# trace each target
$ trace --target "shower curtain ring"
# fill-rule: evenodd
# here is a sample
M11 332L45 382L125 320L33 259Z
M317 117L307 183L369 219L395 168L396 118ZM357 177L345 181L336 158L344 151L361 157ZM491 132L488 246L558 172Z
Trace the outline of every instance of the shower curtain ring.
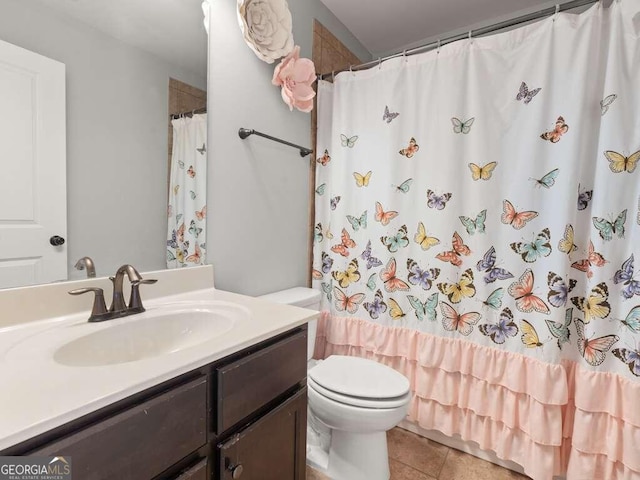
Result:
M556 4L555 7L555 12L553 20L555 22L556 19L560 11L560 4Z
M440 52L441 45L441 41L439 38L437 41L437 54L441 53Z
M406 64L407 61L408 63L408 58L406 52L408 51L405 49L402 54Z
M352 65L350 65L349 68L350 73L353 75L354 75L352 68Z
M378 69L381 69L381 57L379 57L378 60Z
M332 71L332 83L336 82L335 81L335 71Z

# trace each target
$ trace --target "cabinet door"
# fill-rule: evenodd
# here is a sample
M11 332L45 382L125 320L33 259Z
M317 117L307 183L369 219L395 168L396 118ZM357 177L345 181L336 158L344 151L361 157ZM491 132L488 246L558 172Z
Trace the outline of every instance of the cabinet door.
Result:
M306 387L266 415L233 436L223 444L218 445L219 464L219 480L303 480L305 476L307 395Z

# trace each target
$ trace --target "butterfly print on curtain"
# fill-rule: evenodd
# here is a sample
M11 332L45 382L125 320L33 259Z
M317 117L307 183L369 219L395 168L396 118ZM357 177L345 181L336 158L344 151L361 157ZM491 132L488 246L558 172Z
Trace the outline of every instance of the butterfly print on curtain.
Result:
M551 131L547 131L540 135L541 139L550 141L551 143L555 143L559 142L562 136L568 132L569 126L565 122L564 118L561 116L556 120L555 128Z
M508 307L502 310L496 323L491 323L481 324L478 328L483 335L490 337L493 342L497 344L504 344L508 338L517 336L518 328L514 321L513 315L510 309Z
M529 89L526 83L522 82L517 95L516 96L516 100L520 101L522 100L525 105L530 103L535 96L543 89L540 87L533 89Z

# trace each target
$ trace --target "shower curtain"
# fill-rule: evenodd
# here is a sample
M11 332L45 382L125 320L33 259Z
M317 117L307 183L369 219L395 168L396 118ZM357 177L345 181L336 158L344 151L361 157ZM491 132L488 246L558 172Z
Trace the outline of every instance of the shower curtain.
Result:
M392 59L366 71L339 73L334 84L319 83L313 284L324 296L315 355L345 354L373 358L407 375L414 395L407 418L423 427L474 441L505 459L516 461L535 480L564 474L569 479L640 479L640 265L640 192L640 0L622 0L605 9L599 3L580 15L560 14L531 25L490 37L466 39L424 54Z
M173 143L169 190L167 252L167 268L173 268L205 264L206 244L206 186L207 170L206 140L207 114L197 114L190 117L183 117L172 120L173 132Z

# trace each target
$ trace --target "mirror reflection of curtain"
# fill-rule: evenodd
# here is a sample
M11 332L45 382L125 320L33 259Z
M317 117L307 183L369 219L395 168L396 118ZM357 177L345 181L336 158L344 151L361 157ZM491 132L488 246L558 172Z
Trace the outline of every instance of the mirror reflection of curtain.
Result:
M206 133L207 117L205 113L172 120L173 132L173 142L169 189L167 243L167 269L205 264L206 240L206 166L207 162L206 147Z

